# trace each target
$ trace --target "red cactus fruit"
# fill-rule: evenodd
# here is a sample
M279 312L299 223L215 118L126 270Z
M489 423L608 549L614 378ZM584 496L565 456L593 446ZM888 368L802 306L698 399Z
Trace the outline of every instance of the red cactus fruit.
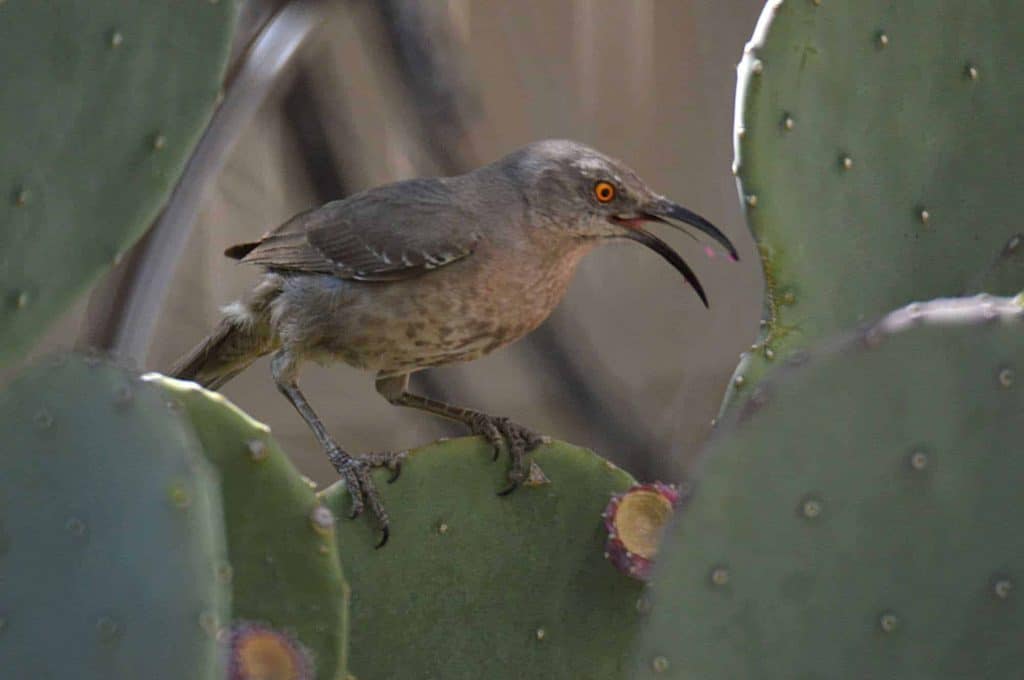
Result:
M681 499L680 491L676 486L656 482L636 485L624 493L613 496L602 515L608 534L605 546L605 556L620 572L638 580L645 581L649 579L652 565L665 527Z
M307 650L292 636L261 624L246 622L238 622L233 625L230 639L229 680L313 680L313 667Z

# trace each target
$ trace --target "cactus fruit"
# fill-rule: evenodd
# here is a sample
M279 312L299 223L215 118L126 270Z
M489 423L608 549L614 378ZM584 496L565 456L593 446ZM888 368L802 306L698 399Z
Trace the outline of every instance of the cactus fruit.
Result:
M1024 81L1018 72L1024 49L1019 27L1024 19L1024 4L995 0L865 0L856 2L768 1L739 66L735 131L735 167L749 223L757 238L766 281L766 299L762 335L736 371L726 404L738 404L770 366L796 351L915 300L980 292L1010 296L1024 287L1024 258L1004 255L1021 241L1019 168L1024 149L1017 112L1024 108Z
M637 484L622 494L616 494L609 502L603 515L608 536L605 545L605 555L620 572L638 580L647 581L665 528L681 501L681 495L678 487L658 482L647 484Z
M652 613L639 637L634 678L1005 678L1018 676L1024 664L1024 611L1016 591L1024 576L1024 500L1019 487L1024 471L1024 309L1008 299L981 296L911 305L892 314L866 332L806 356L802 365L784 368L765 381L744 405L728 417L705 453L693 496L665 537L652 580Z
M244 622L235 622L232 627L229 656L228 680L309 680L314 677L312 669L313 665L308 651L298 641L287 634L261 625ZM336 679L341 675L323 676Z
M0 364L20 354L58 313L104 271L144 232L163 204L213 110L227 58L237 2L111 2L107 0L63 0L59 2L1 2L0 11L0 127L3 131L0 172Z
M179 401L194 427L207 457L220 474L230 567L222 576L232 587L232 679L255 680L265 677L254 669L274 668L290 674L268 676L300 680L331 680L344 675L347 637L348 595L338 556L331 513L319 503L309 481L302 477L271 437L268 428L248 416L221 395L200 388L194 383L151 374L145 377L168 391L168 397Z
M132 678L216 680L225 676L218 632L228 619L230 592L216 577L227 559L216 473L202 455L191 427L168 403L164 392L112 367L72 356L29 369L0 395L0 430L4 434L0 503L0 676L15 678Z
M491 461L491 449L478 439L466 438L439 444L411 453L396 484L385 484L386 470L376 476L393 523L390 541L383 549L373 550L377 538L370 523L341 520L336 524L347 576L352 586L350 671L359 678L583 678L622 678L628 660L627 647L643 614L638 609L643 585L617 572L603 557L604 530L601 514L611 494L627 490L635 480L591 452L561 443L541 446L533 456L551 483L520 489L506 497L495 496L504 482L504 467ZM325 503L341 518L349 511L350 499L340 483L322 492Z

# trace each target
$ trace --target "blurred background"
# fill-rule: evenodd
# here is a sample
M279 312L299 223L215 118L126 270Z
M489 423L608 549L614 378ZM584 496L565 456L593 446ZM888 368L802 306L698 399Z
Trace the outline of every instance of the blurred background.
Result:
M594 449L642 478L678 479L707 436L738 356L756 337L762 291L760 267L741 213L731 169L735 66L763 5L762 0L546 0L348 1L294 2L248 0L244 7L224 96L231 102L245 82L237 76L255 59L278 59L272 82L256 94L258 110L218 129L228 153L206 174L197 218L182 226L183 252L172 254L173 275L154 297L155 330L126 358L145 370L165 370L214 326L221 306L236 299L259 278L259 270L223 258L224 247L259 235L302 210L374 185L415 176L458 174L537 139L567 136L631 164L652 187L715 222L740 248L741 264L706 257L700 246L673 231L657 230L691 263L708 292L712 309L706 310L675 270L649 251L632 243L598 250L585 260L560 309L532 336L476 362L416 374L412 385L425 394L514 419L544 433ZM340 444L353 452L402 449L465 433L460 428L415 411L389 406L374 390L373 377L342 365L306 366L299 384ZM55 325L35 355L72 345L117 351L115 336L125 290L146 278L145 238L96 289ZM335 474L303 421L277 392L264 359L225 387L224 394L270 428L304 473L323 485ZM272 28L295 31L280 19L299 5L307 28L294 36L294 55L259 55L253 42Z

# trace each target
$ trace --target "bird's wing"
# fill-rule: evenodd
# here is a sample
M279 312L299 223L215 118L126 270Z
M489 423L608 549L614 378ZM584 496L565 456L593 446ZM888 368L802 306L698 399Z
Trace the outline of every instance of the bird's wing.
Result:
M471 228L473 217L458 207L450 188L443 180L411 180L367 191L297 215L256 242L230 247L225 253L243 262L280 270L331 274L341 278L365 281L390 281L413 277L462 259L472 254L480 235Z

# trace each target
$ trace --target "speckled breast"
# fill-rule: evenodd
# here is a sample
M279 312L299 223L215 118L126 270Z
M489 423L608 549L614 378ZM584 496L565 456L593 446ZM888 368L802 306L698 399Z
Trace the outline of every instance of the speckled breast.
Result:
M342 294L346 299L335 304L336 314L332 321L333 331L320 336L317 349L356 367L378 371L385 375L397 375L428 367L472 360L514 341L534 329L549 316L563 296L579 261L589 248L579 247L547 257L502 257L500 253L479 253L463 261L417 278L383 284L349 283Z

